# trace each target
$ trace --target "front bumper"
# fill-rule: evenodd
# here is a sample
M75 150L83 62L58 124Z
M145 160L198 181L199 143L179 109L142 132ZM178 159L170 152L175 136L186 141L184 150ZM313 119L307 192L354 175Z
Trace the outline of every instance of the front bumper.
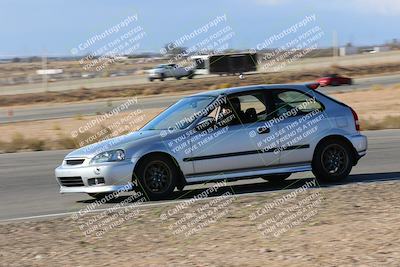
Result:
M55 175L60 187L60 193L104 193L118 191L129 191L133 189L132 178L135 162L127 160L123 162L109 162L96 165L67 166L63 164L55 169ZM67 179L71 177L75 178L80 177L83 183L78 186L68 185L62 182L60 178ZM105 183L97 184L89 184L89 180L94 178L103 178Z
M162 73L156 72L152 73L150 73L147 75L151 78L160 78L162 75Z
M125 185L104 185L88 186L74 187L70 187L60 186L60 193L108 193L118 191L122 192L123 191L129 191L133 190L134 187L132 183L129 183Z

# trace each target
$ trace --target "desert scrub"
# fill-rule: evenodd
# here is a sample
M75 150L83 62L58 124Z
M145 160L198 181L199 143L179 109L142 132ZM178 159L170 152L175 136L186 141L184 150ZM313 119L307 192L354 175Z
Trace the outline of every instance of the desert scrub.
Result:
M360 123L362 130L371 130L392 129L400 129L400 116L395 116L389 115L385 117L383 118L385 119L379 120L369 118L366 120L361 120L361 123Z
M77 148L78 146L77 142L71 137L64 135L60 135L57 141L58 145L62 148L66 149L70 149Z
M26 142L27 148L32 150L35 151L42 151L46 149L45 142L45 141L39 139L35 139L31 138L33 139L27 139Z
M42 140L34 138L25 138L22 134L17 132L18 133L14 133L10 142L5 142L1 141L0 144L0 151L2 151L6 153L11 153L23 150L27 150L40 151L45 150L47 149L46 144L44 140Z

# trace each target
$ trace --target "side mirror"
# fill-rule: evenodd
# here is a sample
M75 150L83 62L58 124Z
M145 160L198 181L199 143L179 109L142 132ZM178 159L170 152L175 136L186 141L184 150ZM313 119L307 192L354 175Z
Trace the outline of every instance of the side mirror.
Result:
M195 130L198 131L203 131L208 129L216 124L216 122L214 118L212 117L205 117L196 125Z

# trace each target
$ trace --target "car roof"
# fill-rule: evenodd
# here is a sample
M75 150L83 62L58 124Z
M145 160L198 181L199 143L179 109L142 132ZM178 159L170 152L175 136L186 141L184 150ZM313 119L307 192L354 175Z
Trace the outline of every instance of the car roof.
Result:
M234 87L215 90L203 92L192 95L190 96L217 96L223 94L229 95L232 94L256 90L261 90L282 89L290 89L307 90L311 90L306 87L306 85L310 83L305 83L307 84L282 84L254 85L248 86Z

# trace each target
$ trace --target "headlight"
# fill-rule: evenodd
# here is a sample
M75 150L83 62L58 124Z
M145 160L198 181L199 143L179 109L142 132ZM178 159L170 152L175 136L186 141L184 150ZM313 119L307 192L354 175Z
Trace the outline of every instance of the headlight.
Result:
M121 161L125 159L125 154L123 150L119 149L118 150L114 150L103 152L97 155L92 159L90 163L93 164L97 163L108 162Z

